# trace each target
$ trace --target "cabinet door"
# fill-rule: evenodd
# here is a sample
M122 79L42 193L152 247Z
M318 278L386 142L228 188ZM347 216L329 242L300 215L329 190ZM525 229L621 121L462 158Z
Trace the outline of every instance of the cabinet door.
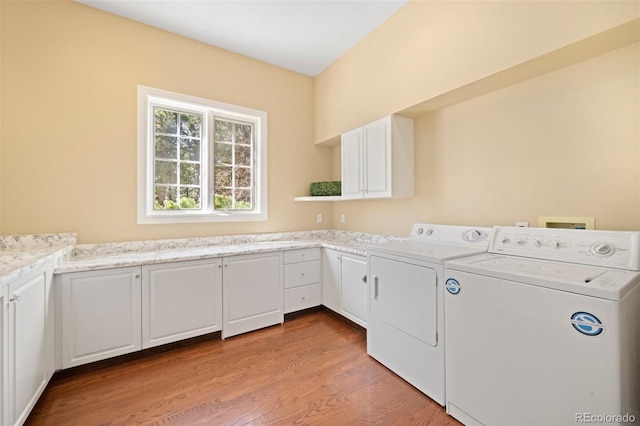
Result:
M338 313L340 312L340 294L339 290L340 274L340 252L333 249L323 248L322 253L322 304L328 308Z
M366 328L368 315L368 309L369 303L368 299L369 293L367 281L367 263L365 258L343 255L341 259L341 279L340 290L341 312L345 317Z
M8 364L9 374L8 407L9 424L23 424L48 382L46 354L46 311L45 292L52 275L52 263L9 285L9 325Z
M221 258L202 261L175 262L164 264L144 266L142 270L142 327L143 349L221 330L222 326L222 283Z
M346 133L341 136L341 167L342 181L341 186L342 194L342 198L349 199L354 199L363 197L363 140L363 128L359 128Z
M54 288L53 261L48 267L48 273L45 285L45 340L46 344L45 349L45 363L47 382L51 379L56 370L56 352L57 348L56 331L56 302Z
M64 274L62 278L62 357L63 369L132 352L141 349L141 267L131 267Z
M281 252L264 253L266 254L233 256L223 258L223 323L222 338L228 337L276 324L280 324L284 321L283 306L283 258Z
M363 126L364 138L364 198L392 197L391 176L391 117L388 116L384 118Z
M8 286L0 287L0 341L3 349L0 352L0 424L9 424L8 415L8 400L9 380L8 376L9 368L8 360L9 350L8 321L8 309L9 303L8 290Z

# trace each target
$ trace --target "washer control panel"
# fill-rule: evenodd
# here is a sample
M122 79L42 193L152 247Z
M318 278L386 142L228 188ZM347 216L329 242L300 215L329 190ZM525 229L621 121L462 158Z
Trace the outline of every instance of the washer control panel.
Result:
M640 269L640 252L639 248L640 232L630 231L608 231L538 228L502 227L495 227L493 231L493 237L490 243L489 252L503 254L592 265L605 266L636 271Z

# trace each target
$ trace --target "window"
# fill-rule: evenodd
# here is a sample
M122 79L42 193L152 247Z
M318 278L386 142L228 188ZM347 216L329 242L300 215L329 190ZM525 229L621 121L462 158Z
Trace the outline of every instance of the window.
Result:
M266 179L266 136L267 116L265 112L151 88L138 86L138 223L165 223L223 221L251 221L267 219Z

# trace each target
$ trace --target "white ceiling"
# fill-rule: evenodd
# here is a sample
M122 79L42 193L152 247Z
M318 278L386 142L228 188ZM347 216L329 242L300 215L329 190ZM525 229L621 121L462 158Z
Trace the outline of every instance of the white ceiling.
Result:
M409 0L75 0L81 3L215 46L310 76L315 76L336 60L390 16L403 6Z

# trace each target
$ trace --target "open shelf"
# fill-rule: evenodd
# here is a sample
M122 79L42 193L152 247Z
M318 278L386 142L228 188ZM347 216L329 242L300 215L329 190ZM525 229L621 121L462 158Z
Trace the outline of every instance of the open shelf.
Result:
M342 196L301 196L299 197L295 197L294 200L297 201L338 201L342 200Z

